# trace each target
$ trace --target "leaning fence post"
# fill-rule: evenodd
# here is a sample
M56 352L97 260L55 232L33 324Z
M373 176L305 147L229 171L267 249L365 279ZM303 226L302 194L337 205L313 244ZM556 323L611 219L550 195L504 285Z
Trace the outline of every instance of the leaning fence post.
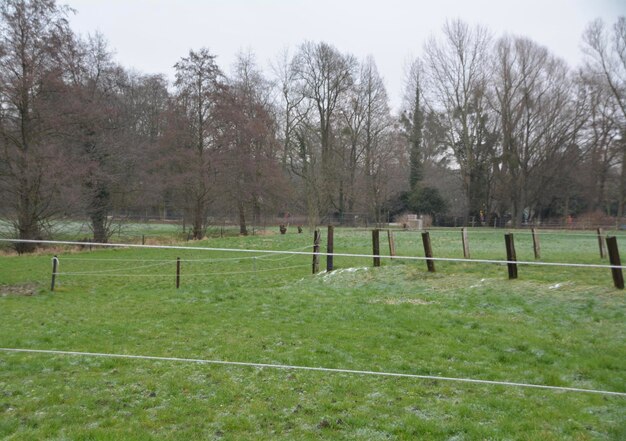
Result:
M539 236L536 229L534 228L531 229L533 241L533 246L535 259L540 259L540 243Z
M319 253L318 255L320 248L320 239L321 237L320 230L316 228L314 232L313 258L312 265L312 273L316 275L319 271Z
M606 236L606 244L608 249L610 262L611 266L612 277L614 282L614 286L619 289L624 289L624 283L623 274L621 266L621 262L618 249L617 238L614 236Z
M433 257L433 256L429 232L422 232L422 238L426 260L428 272L435 272L435 265L433 260L429 259Z
M466 227L462 227L462 238L463 254L465 259L469 259L470 257L469 244L468 238L467 229Z
M181 267L180 262L180 257L177 257L176 264L176 288L178 289L180 285L180 271Z
M516 256L513 236L513 232L505 235L505 241L507 256L507 264L509 279L517 279L517 271Z
M372 230L373 257L373 266L376 267L380 267L380 230L376 228Z
M599 246L600 258L603 259L606 257L606 251L605 244L603 240L603 232L602 228L597 228L597 234L598 242Z
M57 275L59 259L55 254L52 259L52 266L51 287L51 291L54 291L55 285L56 275Z
M327 272L333 271L333 255L332 255L334 248L334 227L331 225L329 225L327 235L327 249L326 268Z
M391 259L396 255L395 246L395 241L394 234L391 230L387 230L389 246Z

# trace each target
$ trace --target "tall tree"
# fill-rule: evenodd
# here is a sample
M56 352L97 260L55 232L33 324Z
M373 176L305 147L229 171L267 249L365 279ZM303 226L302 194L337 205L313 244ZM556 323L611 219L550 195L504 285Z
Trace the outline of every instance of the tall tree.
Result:
M209 205L215 196L214 179L214 165L211 157L215 152L215 129L213 115L222 75L220 70L215 62L215 56L204 48L197 51L190 51L189 55L175 64L176 74L175 84L177 91L178 108L183 112L186 119L187 129L176 142L184 151L189 160L185 174L183 195L186 202L186 211L192 216L192 234L195 239L200 239L205 235Z
M620 16L612 28L608 28L601 19L594 20L587 28L583 36L583 49L586 56L586 68L605 84L620 111L618 121L620 129L621 145L621 176L619 190L618 216L624 216L624 205L626 198L626 17Z
M490 180L494 143L494 128L486 107L486 92L488 81L487 62L491 39L487 30L481 27L470 28L466 23L456 20L445 23L443 30L443 39L438 40L433 37L426 43L424 59L428 82L429 102L445 117L446 143L459 169L468 205L468 215L478 216L480 210L489 203Z
M312 104L303 93L303 81L300 76L297 57L290 58L285 50L273 66L275 87L278 98L277 113L280 140L283 146L281 161L284 168L290 175L293 187L297 188L298 199L303 201L298 208L304 210L307 216L308 224L312 227L318 224L320 207L319 194L319 166L317 144L314 134L315 129L312 125L310 116L314 111Z
M122 98L125 108L127 147L132 153L135 160L133 191L129 196L130 202L135 209L147 213L157 214L164 218L175 208L173 200L175 185L170 184L171 173L170 167L172 149L164 141L167 130L167 116L170 109L171 98L168 89L168 83L162 75L146 75L131 73L128 77L127 85L124 89Z
M587 196L591 210L604 210L608 216L612 212L609 200L609 185L612 170L618 166L621 159L620 118L620 110L606 82L593 73L584 68L580 72L579 79L586 95L588 119L587 123L581 131L580 142L586 156L586 169L582 177L586 181L584 186L588 189Z
M278 98L278 108L277 117L280 128L280 135L283 147L281 154L281 163L286 172L289 170L288 164L293 153L296 139L295 132L307 113L301 110L301 104L305 97L300 93L297 74L294 64L290 58L288 50L284 50L272 65L272 69L275 79L275 86L277 90Z
M0 6L0 189L11 219L20 239L35 239L41 236L46 221L55 214L55 197L60 187L62 171L59 162L59 121L53 105L62 82L61 55L71 36L67 21L67 9L58 6L54 0L4 0ZM20 253L34 250L34 245L22 243L16 246Z
M335 48L325 43L318 43L306 42L301 45L294 61L294 65L302 85L301 92L306 99L310 100L312 106L316 111L316 121L310 123L309 127L317 126L316 135L318 142L320 153L322 181L323 182L321 199L323 206L321 210L326 213L333 209L339 211L342 198L337 196L339 192L333 187L340 187L337 177L337 162L335 162L336 148L334 128L337 123L337 112L340 101L350 89L353 83L353 75L356 64L354 57L342 54Z
M554 57L544 48L525 38L504 37L497 41L495 71L493 77L496 101L494 109L498 115L501 138L501 156L500 183L504 188L503 198L507 201L515 224L519 226L535 207L547 185L558 173L544 174L546 164L558 157L575 143L577 133L584 121L575 102L576 97L567 67L563 61ZM561 164L561 169L573 164Z
M425 106L424 104L423 81L423 72L424 68L421 60L417 59L410 65L407 75L406 96L407 105L408 109L401 113L401 122L403 123L409 146L409 184L411 191L415 190L424 177L423 169L424 165L423 140Z
M112 214L115 199L124 199L122 194L130 191L129 179L132 175L133 153L127 142L129 124L132 119L132 109L125 105L124 99L125 91L130 87L128 75L122 68L114 63L106 42L102 34L96 34L85 41L76 43L75 56L71 68L72 74L67 86L67 98L63 108L73 129L66 133L67 143L74 146L75 160L81 164L73 173L80 185L80 209L89 218L94 242L106 243L112 232Z
M217 166L220 183L230 202L235 205L239 220L240 234L247 235L248 213L252 213L253 221L259 222L263 207L271 207L271 202L277 200L280 194L285 192L282 171L278 161L279 151L276 136L276 123L270 108L269 95L270 85L261 74L252 54L240 53L237 58L232 75L224 89L220 93L216 103L215 118L217 131L216 142L218 147Z
M391 118L387 93L382 79L379 74L373 58L369 56L362 64L359 85L360 92L362 96L363 116L364 173L366 185L366 197L369 212L373 214L376 222L382 222L382 207L387 195L382 186L386 177L387 161L391 159L390 154L392 150L389 133L393 122Z

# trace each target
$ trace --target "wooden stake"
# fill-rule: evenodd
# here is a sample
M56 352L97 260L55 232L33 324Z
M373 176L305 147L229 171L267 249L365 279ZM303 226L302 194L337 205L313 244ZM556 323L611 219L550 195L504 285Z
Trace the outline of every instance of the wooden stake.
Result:
M334 227L331 225L329 225L327 235L327 249L326 268L327 272L333 271L333 255L332 255L334 248Z
M540 243L539 236L536 229L534 228L531 229L533 241L533 246L535 259L539 260L541 258L540 255Z
M181 268L180 261L180 257L177 257L176 266L176 288L178 289L180 285L180 272Z
M58 269L58 262L59 262L58 258L55 254L52 259L52 266L51 287L51 291L54 291L55 285L56 276Z
M603 240L603 232L602 228L597 228L597 235L599 247L600 257L602 259L606 258L606 252L605 243Z
M373 253L374 257L373 258L373 266L376 267L380 267L380 230L378 229L374 229L373 231L372 229Z
M315 229L314 234L313 256L312 265L312 274L317 274L319 271L319 254L315 254L320 252L320 242L321 234L319 229Z
M464 258L466 259L470 259L469 241L468 240L467 230L464 226L462 229L462 241Z
M614 236L606 236L606 243L608 250L610 262L611 265L617 267L611 268L612 276L614 283L615 288L620 289L624 289L624 281L617 241L617 238Z
M433 255L430 238L429 232L422 232L422 238L426 260L427 268L429 272L435 272L435 265L433 260L429 259L433 257Z
M508 233L510 234L505 234L505 241L507 256L507 261L511 262L507 264L509 279L517 279L518 274L517 273L517 264L512 262L516 262L516 256L514 242L513 233Z
M391 258L393 258L396 254L394 233L390 230L388 230L387 229L390 254Z

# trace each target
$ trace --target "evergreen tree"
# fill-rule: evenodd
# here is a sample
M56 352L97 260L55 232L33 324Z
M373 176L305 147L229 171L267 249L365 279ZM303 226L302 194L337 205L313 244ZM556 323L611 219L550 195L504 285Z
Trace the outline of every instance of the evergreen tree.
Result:
M409 181L411 190L415 190L419 183L423 178L422 150L423 128L424 121L423 112L421 108L421 89L419 83L415 86L415 95L411 121L411 125L409 135L410 157L409 156L410 174Z

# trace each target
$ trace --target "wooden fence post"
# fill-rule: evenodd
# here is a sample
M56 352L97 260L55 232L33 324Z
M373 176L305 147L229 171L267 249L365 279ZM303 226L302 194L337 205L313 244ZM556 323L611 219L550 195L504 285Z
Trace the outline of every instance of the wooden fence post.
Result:
M507 264L509 279L516 279L518 274L517 273L517 264L515 263L516 259L515 247L514 244L513 233L505 234L505 242L507 255L507 259L508 263Z
M313 259L312 264L312 273L316 275L319 271L319 253L318 255L320 248L320 240L321 236L320 231L317 227L314 231Z
M614 282L614 286L619 289L624 289L624 281L617 241L617 238L614 236L606 236L606 243L608 250L609 254L610 264L615 267L611 268L612 276Z
M606 258L606 252L605 243L603 240L603 232L602 228L597 228L597 235L599 247L600 257L602 259Z
M426 260L427 268L429 272L435 272L435 265L433 260L429 259L433 257L433 256L429 232L422 232L422 238Z
M52 266L51 287L51 291L54 291L55 285L56 276L58 269L58 263L59 263L57 255L54 255L52 259Z
M180 271L181 267L180 262L180 257L177 257L176 264L176 288L178 289L180 285Z
M462 227L462 236L463 254L465 259L470 259L470 254L468 236L466 227Z
M390 254L391 258L393 258L396 254L394 233L390 230L388 230L387 229Z
M334 227L331 225L329 225L327 235L327 249L326 268L327 272L333 271L333 256L332 254L334 250Z
M535 259L539 260L541 258L540 255L540 243L539 236L536 229L534 228L531 229L533 241L533 246Z
M373 266L376 267L380 267L380 230L376 228L372 230L372 235L373 253L374 257L373 258Z

